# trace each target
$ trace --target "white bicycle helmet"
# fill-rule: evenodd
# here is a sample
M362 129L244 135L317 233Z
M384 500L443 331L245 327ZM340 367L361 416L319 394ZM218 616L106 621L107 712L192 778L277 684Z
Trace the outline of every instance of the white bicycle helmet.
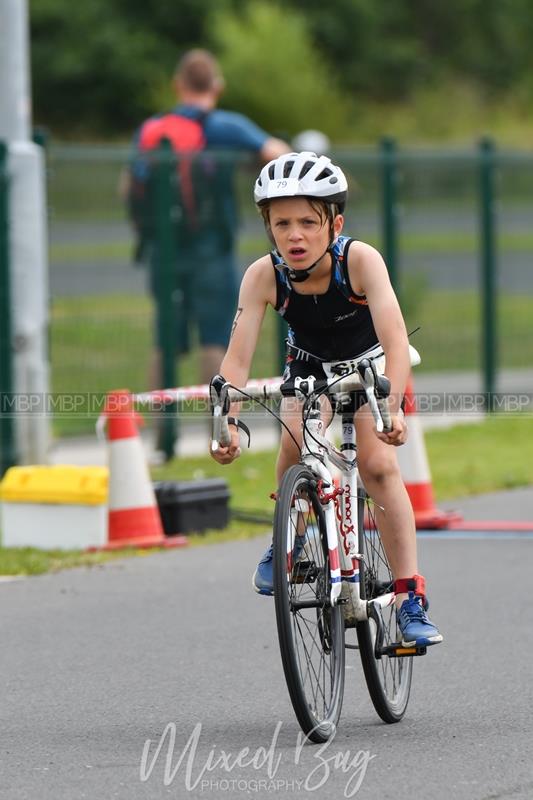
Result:
M303 197L320 199L328 203L337 204L342 213L347 197L347 180L341 169L333 164L327 156L317 156L314 152L305 151L298 153L291 153L283 155L265 165L255 183L254 196L255 203L260 206L274 198L293 197Z

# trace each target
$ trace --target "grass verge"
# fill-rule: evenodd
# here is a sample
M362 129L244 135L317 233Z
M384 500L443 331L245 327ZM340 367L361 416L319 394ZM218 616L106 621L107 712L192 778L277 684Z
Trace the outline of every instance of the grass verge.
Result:
M6 548L0 547L0 575L35 575L47 572L55 572L66 568L82 566L92 567L124 556L141 555L147 552L139 550L133 548L121 551L89 553L75 550L70 551L58 550L52 550L48 551L30 547L24 548Z
M431 469L434 492L438 501L533 485L533 445L531 414L514 415L496 414L479 423L458 425L451 428L427 431L424 437ZM273 503L268 494L274 489L275 452L246 453L229 468L219 465L208 457L175 460L155 470L153 475L159 480L186 480L223 476L228 482L233 500L232 505L240 509L265 513L273 513Z
M482 423L457 426L447 430L437 430L428 432L425 437L432 474L432 478L437 500L444 500L533 485L533 439L531 435L532 423L531 414L508 416L495 414ZM501 509L501 518L505 518L505 508Z

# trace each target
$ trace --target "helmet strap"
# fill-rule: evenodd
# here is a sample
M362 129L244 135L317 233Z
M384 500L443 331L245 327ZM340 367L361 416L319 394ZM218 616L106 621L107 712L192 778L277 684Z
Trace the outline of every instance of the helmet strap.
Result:
M307 268L299 270L296 270L290 267L283 261L283 265L286 270L290 281L298 283L307 280L317 267L322 259L331 249L331 245L328 245L328 247L320 257L320 258Z

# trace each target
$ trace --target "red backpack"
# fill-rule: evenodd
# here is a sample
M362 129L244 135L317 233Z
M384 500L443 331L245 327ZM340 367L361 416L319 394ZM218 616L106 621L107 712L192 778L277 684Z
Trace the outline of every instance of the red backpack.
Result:
M172 183L173 197L172 219L176 248L181 249L197 245L202 233L208 231L216 235L219 249L226 251L232 248L234 240L235 214L231 191L236 161L227 157L221 159L220 154L208 151L203 126L207 113L200 113L194 120L174 112L163 116L151 118L142 125L137 140L137 153L130 166L131 181L127 201L128 213L137 235L133 261L140 263L148 261L152 250L151 245L156 237L154 164L153 154L164 137L168 139L179 159Z
M206 140L202 123L205 115L197 119L192 119L176 113L170 113L165 115L147 120L142 126L139 137L139 148L142 153L158 148L164 138L170 141L173 151L180 156L178 166L178 181L181 200L183 205L188 227L192 230L198 228L198 208L195 198L192 171L192 157L186 158L203 150L206 146Z

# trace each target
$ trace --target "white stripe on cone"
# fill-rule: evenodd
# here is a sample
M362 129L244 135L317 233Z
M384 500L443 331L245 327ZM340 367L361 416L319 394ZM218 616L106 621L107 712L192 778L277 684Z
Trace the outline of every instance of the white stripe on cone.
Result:
M406 419L408 427L408 437L406 443L397 449L397 455L401 473L405 484L416 484L431 483L431 477L421 422L416 414L410 414Z
M144 449L140 437L109 441L109 463L110 473L109 506L110 511L125 509L142 508L156 505L156 501L145 459Z

